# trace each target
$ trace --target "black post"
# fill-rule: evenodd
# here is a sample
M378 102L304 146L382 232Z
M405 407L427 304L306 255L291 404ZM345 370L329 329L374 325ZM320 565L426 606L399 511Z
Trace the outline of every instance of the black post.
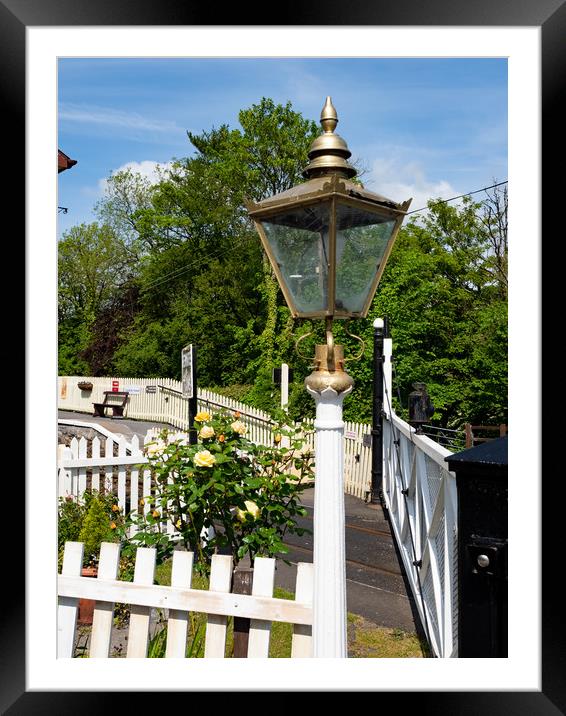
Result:
M456 472L458 502L458 657L507 657L507 540L508 536L507 513L507 437L503 437L447 457L449 470Z
M383 359L384 321L377 319L374 323L373 358L373 389L372 434L372 463L371 472L372 478L370 504L378 504L382 502L382 491L383 465L382 461L383 447Z
M196 345L192 345L192 359L191 368L192 376L191 380L192 384L192 396L188 400L189 440L189 445L195 445L198 441L197 431L194 425L194 419L198 411L197 396L197 350Z

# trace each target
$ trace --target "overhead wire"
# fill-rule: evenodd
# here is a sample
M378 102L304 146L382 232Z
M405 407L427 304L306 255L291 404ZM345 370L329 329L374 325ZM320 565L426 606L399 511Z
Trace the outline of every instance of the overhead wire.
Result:
M451 201L469 196L494 188L501 186L508 183L508 180L504 180L504 181L463 194L447 199L443 199L432 202L432 206L443 203L447 203ZM417 213L424 211L430 210L430 206L426 206L419 209L412 210L406 213L406 215Z
M202 264L207 259L219 257L226 250L225 247L220 247L219 249L203 255L198 259L182 266L169 273L162 276L155 280L150 282L143 287L143 290L148 290L168 281L169 279L173 280L189 270Z

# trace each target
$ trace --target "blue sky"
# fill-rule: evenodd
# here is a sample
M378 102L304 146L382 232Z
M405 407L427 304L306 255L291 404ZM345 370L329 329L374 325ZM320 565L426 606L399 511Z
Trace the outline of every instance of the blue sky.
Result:
M331 96L340 120L336 131L347 141L354 161L359 159L368 172L362 177L366 187L398 201L413 197L412 210L425 205L428 198L447 198L507 179L507 61L503 58L404 58L329 58L311 59L289 58L137 58L59 59L58 76L58 147L78 162L71 170L61 173L58 179L58 205L68 207L68 214L59 213L59 234L77 223L94 221L93 206L103 195L105 178L127 165L151 177L156 166L192 153L185 130L197 133L225 123L238 128L238 111L271 96L278 103L292 102L293 108L317 123L327 94Z

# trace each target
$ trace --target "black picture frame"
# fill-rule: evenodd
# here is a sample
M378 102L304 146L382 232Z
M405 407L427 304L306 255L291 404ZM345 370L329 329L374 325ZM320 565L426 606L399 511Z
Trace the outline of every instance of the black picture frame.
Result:
M541 28L542 76L542 232L547 232L554 208L562 205L558 196L562 181L549 178L554 167L558 167L558 177L564 171L563 116L559 110L565 72L566 4L563 0L511 1L491 0L427 0L399 0L387 3L351 0L347 3L314 3L300 7L294 4L280 5L273 15L254 5L225 4L221 6L176 0L137 0L119 3L115 0L0 0L0 92L8 119L2 150L5 170L9 168L10 180L4 208L21 223L25 213L23 182L14 178L24 172L25 122L25 35L26 27L107 25L194 26L215 25L220 12L223 26L271 25L275 16L278 25L473 26L536 26ZM551 561L562 563L559 547L563 542L560 520L550 518L551 504L557 503L564 488L555 481L543 490L542 659L542 690L538 692L378 692L373 705L380 710L409 705L408 698L421 714L475 714L558 714L566 712L566 642L564 638L564 619L561 613L561 587L554 583L556 573ZM103 692L71 692L28 692L25 683L25 604L23 592L5 590L0 622L0 712L7 714L68 714L98 712L112 703L115 711L132 694L114 693L111 698ZM25 584L25 575L21 549L11 551L4 548L4 562L10 575L10 584ZM160 700L162 710L170 708L157 693L143 692L145 709ZM25 497L21 480L10 497L23 505ZM368 684L367 691L378 690L381 685Z

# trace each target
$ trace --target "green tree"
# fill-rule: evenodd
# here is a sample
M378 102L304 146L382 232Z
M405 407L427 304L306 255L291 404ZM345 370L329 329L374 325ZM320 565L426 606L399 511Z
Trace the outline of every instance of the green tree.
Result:
M400 391L402 404L398 403L396 394L390 397L396 409L406 416L407 397L415 381L425 382L436 409L432 422L445 426L458 427L464 422L507 422L507 309L503 278L493 271L494 256L484 226L486 211L484 204L465 199L461 207L431 202L424 222L409 221L399 234L365 325L359 328L368 348L366 358L350 367L356 382L355 394L345 405L348 419L371 419L371 362L372 324L375 317L387 315L390 321L394 350L396 386ZM344 341L350 351L357 349L346 335Z
M288 316L275 279L261 249L257 234L248 219L244 203L246 197L258 198L289 187L300 180L300 171L306 164L308 147L316 132L316 126L291 109L291 105L278 105L264 98L259 104L241 112L239 118L242 129L231 129L226 125L198 135L187 133L197 155L175 161L152 191L151 206L136 212L136 229L151 250L139 265L140 312L126 330L115 355L115 365L128 375L153 375L168 368L165 374L177 378L180 370L178 356L182 345L191 341L199 346L199 379L203 385L256 382L258 368L271 377L271 365L279 359L277 337ZM263 378L256 387L260 400L265 391Z
M89 323L108 302L124 282L124 274L128 267L128 261L124 246L109 226L92 223L78 225L63 234L58 247L59 295L59 314L62 319L71 316L80 316Z
M124 245L109 226L94 223L75 226L63 234L58 247L59 299L58 303L59 321L59 370L61 374L68 374L89 372L88 362L82 355L92 339L91 328L96 319L115 299L128 275L128 258Z
M146 177L130 169L126 169L111 174L106 182L104 197L95 204L94 211L100 223L111 228L120 239L128 251L132 260L136 260L153 248L151 243L144 243L144 237L140 233L138 224L143 212L151 207L154 184Z

